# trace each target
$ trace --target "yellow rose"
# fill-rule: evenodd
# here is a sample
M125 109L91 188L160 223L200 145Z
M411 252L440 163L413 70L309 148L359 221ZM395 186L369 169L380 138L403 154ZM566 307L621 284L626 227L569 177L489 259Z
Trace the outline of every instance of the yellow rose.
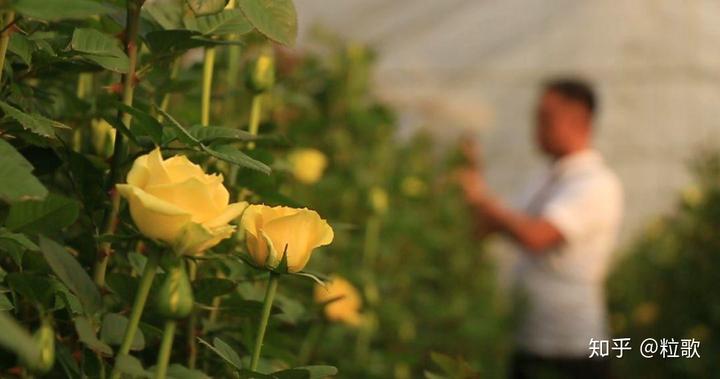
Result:
M204 173L201 167L193 163L181 154L163 161L160 149L157 148L151 152L136 159L127 177L127 184L118 184L117 189L122 196L128 200L132 218L140 231L148 237L170 244L178 254L198 254L231 236L235 227L227 224L239 216L247 206L246 202L229 204L229 194L223 183L222 175L209 175Z
M314 298L316 302L321 304L327 303L324 308L324 313L328 320L333 321L342 322L352 326L359 326L362 321L362 316L360 312L362 305L362 300L360 295L356 288L348 281L338 276L332 276L326 286L316 285L314 291Z
M320 180L327 165L327 159L325 155L318 150L309 148L304 148L300 149L296 149L289 154L288 159L294 177L299 181L306 184L313 184Z
M301 271L308 262L312 252L315 248L330 244L334 236L333 230L325 220L320 218L317 212L305 208L301 209L280 206L274 207L263 205L250 205L244 213L241 221L241 225L245 232L247 246L251 256L257 265L263 267L275 268L281 262L284 251L287 255L288 271L293 272Z

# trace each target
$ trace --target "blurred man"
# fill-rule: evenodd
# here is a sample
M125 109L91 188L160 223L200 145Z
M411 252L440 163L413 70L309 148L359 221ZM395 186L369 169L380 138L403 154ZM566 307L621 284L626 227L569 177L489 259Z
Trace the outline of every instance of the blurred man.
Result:
M536 140L541 150L550 160L551 164L545 177L531 187L523 208L516 210L507 207L487 189L472 147L466 152L471 162L470 167L460 171L459 180L477 223L480 236L497 230L516 242L523 252L516 282L525 294L526 311L516 332L516 350L511 365L511 378L607 378L609 374L609 360L590 358L590 339L609 340L604 294L604 283L622 214L623 196L621 186L616 176L604 162L602 156L592 148L593 116L596 109L595 95L589 84L573 79L559 79L546 84L539 99L536 116Z

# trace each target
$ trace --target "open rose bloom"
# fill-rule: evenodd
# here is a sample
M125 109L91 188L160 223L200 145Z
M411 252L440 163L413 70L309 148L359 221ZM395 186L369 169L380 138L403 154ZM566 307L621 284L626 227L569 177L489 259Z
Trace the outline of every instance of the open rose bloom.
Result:
M280 206L274 207L263 205L250 205L242 216L241 225L245 232L247 246L251 256L258 266L273 268L277 267L282 260L283 253L287 253L288 272L295 272L301 271L309 260L313 250L318 247L330 244L334 237L333 231L326 220L320 218L317 212L305 208L301 209Z
M160 149L157 148L151 152L136 159L127 177L127 184L118 184L117 189L122 196L128 200L132 218L140 231L148 237L170 244L178 254L196 255L214 246L222 240L231 236L235 227L227 224L239 216L248 205L244 202L229 204L229 191L224 187L222 175L210 175L205 173L200 166L193 163L184 156L179 154L163 161Z

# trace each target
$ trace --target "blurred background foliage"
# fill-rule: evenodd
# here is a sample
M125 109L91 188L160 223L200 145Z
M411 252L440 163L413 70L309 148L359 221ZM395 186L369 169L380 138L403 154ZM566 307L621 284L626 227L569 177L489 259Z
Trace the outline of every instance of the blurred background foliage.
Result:
M712 377L719 371L720 343L718 332L720 328L720 294L714 290L720 280L718 268L720 264L720 171L720 155L717 151L708 150L699 153L691 165L696 183L678 195L677 205L673 211L657 219L624 252L608 282L613 333L617 337L631 337L636 350L644 338L690 339L700 340L699 359L671 358L645 359L636 351L615 362L619 372L628 377L679 378L693 378Z

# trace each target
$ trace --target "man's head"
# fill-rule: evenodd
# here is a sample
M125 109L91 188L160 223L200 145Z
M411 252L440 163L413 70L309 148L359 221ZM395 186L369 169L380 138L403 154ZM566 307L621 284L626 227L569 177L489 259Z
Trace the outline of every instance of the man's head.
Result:
M592 128L592 120L596 107L596 101L594 92L591 86L582 80L567 78L550 80L545 84L537 107L536 121L537 125L536 136L540 147L544 152L553 157L560 157L585 148L589 147Z

